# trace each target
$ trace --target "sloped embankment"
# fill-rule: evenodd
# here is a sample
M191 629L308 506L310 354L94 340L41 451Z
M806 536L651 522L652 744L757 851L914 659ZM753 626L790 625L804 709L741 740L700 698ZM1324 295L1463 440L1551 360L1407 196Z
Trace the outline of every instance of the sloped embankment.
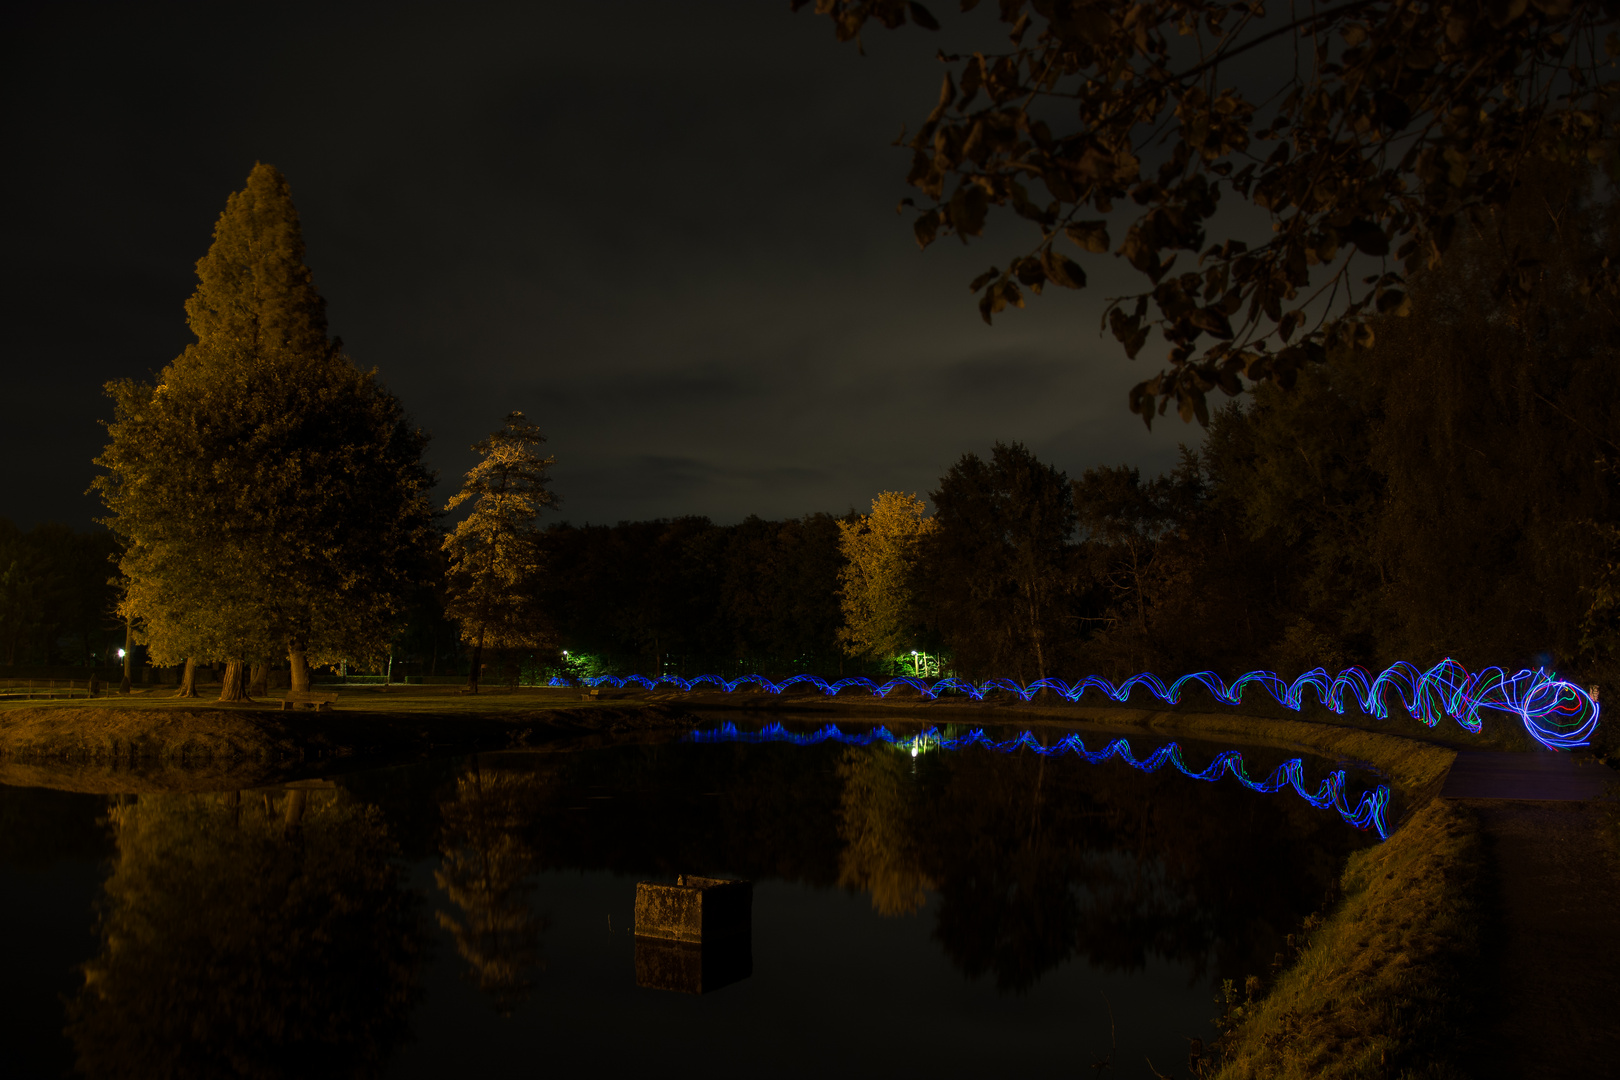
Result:
M332 765L346 768L450 753L512 748L564 739L610 739L630 734L683 730L691 725L683 711L668 707L552 709L496 716L368 711L298 712L258 709L168 706L125 708L109 705L88 707L46 706L0 711L0 782L86 791L209 790L244 783L265 783L319 772Z
M1328 1078L1468 1075L1460 1060L1466 1049L1465 1031L1475 1022L1467 986L1479 956L1481 915L1478 896L1485 851L1476 814L1452 800L1435 798L1420 808L1384 843L1353 854L1342 877L1343 899L1322 923L1307 925L1308 937L1294 964L1281 974L1271 992L1236 1008L1219 1078Z

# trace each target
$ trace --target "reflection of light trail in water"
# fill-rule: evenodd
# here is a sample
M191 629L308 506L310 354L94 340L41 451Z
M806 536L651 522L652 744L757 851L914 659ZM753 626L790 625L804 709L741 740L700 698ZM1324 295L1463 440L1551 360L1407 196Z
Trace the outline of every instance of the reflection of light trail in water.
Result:
M784 742L802 746L833 741L857 747L882 743L910 750L913 756L930 749L958 750L976 745L1007 754L1023 748L1044 756L1071 752L1096 765L1115 757L1144 772L1152 772L1169 763L1187 777L1212 783L1228 773L1253 792L1274 793L1288 786L1316 809L1335 808L1344 820L1360 829L1374 828L1382 839L1389 835L1385 813L1391 793L1385 784L1363 794L1353 810L1345 793L1345 771L1330 772L1313 793L1305 784L1302 760L1297 757L1281 764L1264 781L1248 777L1240 751L1220 752L1204 770L1194 770L1183 761L1180 745L1171 741L1141 760L1135 757L1126 739L1119 738L1097 751L1088 750L1078 734L1070 734L1050 745L1043 745L1028 731L1005 741L992 740L981 728L959 737L946 737L932 727L915 736L897 736L881 725L864 734L846 734L830 723L811 733L795 733L774 722L755 732L742 732L729 722L716 729L693 731L688 740L701 743L743 742L752 743Z
M802 683L831 695L847 688L863 688L881 697L907 686L931 700L946 692L981 700L990 692L1012 693L1027 701L1038 691L1047 690L1075 702L1088 690L1095 690L1117 702L1126 702L1133 689L1141 688L1168 704L1179 704L1185 685L1199 683L1220 703L1239 705L1246 687L1256 683L1285 708L1300 710L1307 687L1314 690L1319 703L1342 715L1348 690L1364 713L1384 720L1390 715L1383 698L1393 688L1409 715L1432 728L1443 714L1473 734L1481 730L1480 709L1493 709L1517 715L1531 736L1554 751L1588 745L1598 723L1600 707L1584 688L1540 669L1510 675L1494 666L1473 674L1449 658L1425 671L1401 661L1374 677L1360 667L1347 668L1331 678L1320 666L1287 683L1274 672L1250 671L1229 685L1209 670L1183 676L1168 686L1152 673L1139 674L1117 685L1095 675L1073 685L1052 677L1025 685L1002 677L979 684L950 677L931 682L906 676L879 683L862 676L831 681L803 673L775 683L761 675L746 675L730 681L716 675L700 675L690 680L668 675L653 680L641 675L592 677L577 681L587 686L638 684L649 691L666 684L687 693L708 685L729 693L748 683L774 695ZM551 686L573 685L553 677Z

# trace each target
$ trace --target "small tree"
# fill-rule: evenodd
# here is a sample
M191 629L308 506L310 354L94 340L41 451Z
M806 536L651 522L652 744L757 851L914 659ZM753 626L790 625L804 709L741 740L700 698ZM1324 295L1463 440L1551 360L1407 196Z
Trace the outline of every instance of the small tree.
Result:
M500 429L472 447L481 459L467 474L462 488L446 505L447 513L471 501L472 512L443 540L448 563L446 613L461 623L462 639L473 647L467 691L477 693L484 648L543 648L549 643L537 600L542 560L538 514L557 503L546 472L556 459L539 456L534 449L546 440L521 412L511 412Z
M919 542L934 526L934 520L924 517L926 504L914 495L885 491L872 501L872 512L854 521L838 521L841 551L846 562L839 576L844 625L837 636L848 655L884 659L909 650L914 641L913 603L909 582Z

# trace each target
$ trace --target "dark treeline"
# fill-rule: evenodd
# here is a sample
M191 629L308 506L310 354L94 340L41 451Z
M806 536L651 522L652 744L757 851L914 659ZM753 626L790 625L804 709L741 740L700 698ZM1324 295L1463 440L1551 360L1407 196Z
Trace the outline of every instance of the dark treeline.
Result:
M1616 234L1614 205L1586 201L1577 186L1548 182L1524 193L1511 212L1455 239L1452 256L1374 323L1375 345L1303 370L1290 388L1270 384L1213 415L1205 445L1164 476L1144 477L1135 468L1094 468L1072 479L1016 444L961 458L930 493L935 525L918 540L909 583L913 647L945 655L958 673L977 678L1187 673L1208 667L1229 676L1259 667L1285 672L1454 657L1470 667L1544 664L1592 680L1605 680L1620 648L1620 412L1615 269L1603 262ZM695 519L549 530L549 601L561 648L593 653L618 670L834 671L838 664L838 523L824 514L793 522L748 521L726 528Z
M859 667L840 655L835 638L839 626L838 575L841 564L837 518L814 513L798 520L768 521L754 517L723 527L700 517L591 526L556 525L546 531L546 592L542 605L555 625L557 645L593 671L686 673L756 671L778 673L805 671L827 674Z
M1093 468L1071 483L1017 446L998 446L988 462L965 456L933 494L941 526L924 540L915 580L918 624L971 675L1182 673L1208 667L1229 675L1259 667L1290 673L1356 664L1377 668L1401 658L1426 665L1449 655L1471 667L1542 664L1605 681L1620 649L1617 465L1620 460L1620 326L1614 270L1615 206L1584 201L1579 188L1550 182L1524 193L1511 213L1455 240L1453 256L1375 323L1375 345L1306 370L1289 389L1269 384L1213 416L1205 446L1165 476L1146 478L1130 468Z
M78 532L62 524L42 523L25 532L6 518L0 518L0 664L40 666L59 665L87 666L116 664L110 651L124 645L123 621L117 617L113 557L118 547L110 533L103 531Z

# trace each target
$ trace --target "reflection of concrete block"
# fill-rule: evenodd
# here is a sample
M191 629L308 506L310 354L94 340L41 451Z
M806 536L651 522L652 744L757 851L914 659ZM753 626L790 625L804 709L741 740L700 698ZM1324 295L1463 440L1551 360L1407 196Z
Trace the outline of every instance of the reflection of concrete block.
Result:
M704 942L718 937L747 936L751 933L752 882L687 876L679 877L674 885L644 882L638 884L635 908L635 936L687 942Z
M748 936L726 935L701 943L638 936L635 941L636 983L640 987L691 994L704 994L750 977L752 973L751 941Z

